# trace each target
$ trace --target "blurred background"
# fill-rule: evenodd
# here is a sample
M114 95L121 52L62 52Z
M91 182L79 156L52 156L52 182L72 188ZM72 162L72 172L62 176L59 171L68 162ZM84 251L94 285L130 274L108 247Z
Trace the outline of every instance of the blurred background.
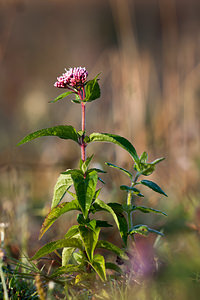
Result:
M53 86L57 76L61 75L65 68L80 66L87 68L90 80L100 72L101 99L87 105L87 132L107 132L122 135L132 142L139 155L145 150L149 153L149 162L159 157L166 157L165 161L158 165L155 173L150 178L158 183L169 196L165 199L145 190L147 205L164 210L168 214L168 218L140 214L136 216L135 222L146 223L164 231L165 235L155 250L160 259L167 278L171 278L171 286L176 290L176 284L184 278L188 284L199 288L200 270L199 252L200 214L199 190L200 168L200 5L199 0L103 0L99 1L87 0L82 1L62 0L0 0L0 223L5 222L9 224L6 230L5 242L12 255L19 256L21 249L30 255L47 240L57 237L62 237L68 227L75 223L74 214L68 214L51 229L41 241L37 241L40 227L45 216L49 211L55 183L59 173L67 168L77 167L81 150L72 142L49 137L36 140L20 147L15 146L25 135L36 130L61 124L72 125L79 131L81 125L80 118L80 107L66 99L55 104L47 103L62 92ZM124 195L119 189L119 184L126 184L126 178L115 170L109 170L103 165L106 160L131 170L133 169L132 160L124 150L112 145L95 144L88 147L88 155L95 153L94 162L99 163L110 173L103 178L107 183L101 195L105 201L124 201ZM148 243L139 241L142 249L151 247L155 240L151 238ZM113 235L111 230L107 238L111 239ZM116 236L116 243L120 243L120 238ZM183 291L182 300L188 294Z

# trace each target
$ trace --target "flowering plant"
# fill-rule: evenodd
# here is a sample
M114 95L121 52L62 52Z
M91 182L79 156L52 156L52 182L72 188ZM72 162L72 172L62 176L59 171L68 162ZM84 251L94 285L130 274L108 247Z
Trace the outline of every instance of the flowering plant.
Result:
M121 273L120 266L114 263L106 261L103 255L99 253L99 249L105 249L110 251L122 260L128 260L127 252L127 242L128 236L132 237L136 234L146 235L150 232L161 234L160 232L150 228L146 225L133 225L132 215L134 211L139 210L145 213L152 212L166 214L155 209L142 206L137 206L133 204L133 196L138 197L143 197L138 188L139 184L144 185L158 193L166 195L158 185L151 181L145 180L137 181L141 175L148 176L154 171L156 164L164 159L158 159L151 163L147 163L147 153L145 152L139 157L133 145L125 138L116 134L104 133L93 133L86 136L85 119L85 109L87 102L92 102L100 97L100 91L98 75L94 79L87 81L88 73L85 68L80 67L76 68L71 68L58 78L54 85L59 88L69 89L50 102L56 102L70 95L73 96L72 102L80 104L82 108L82 128L78 131L73 127L69 125L62 125L36 131L26 136L19 144L20 145L39 137L44 136L56 136L62 139L70 139L80 146L81 150L81 155L79 167L75 169L67 169L60 174L56 183L50 211L45 219L40 232L40 239L60 216L70 211L74 210L78 211L77 218L77 224L72 226L65 234L64 238L45 244L32 258L32 260L38 259L55 251L62 248L62 265L55 271L51 275L52 278L64 275L76 274L75 283L83 278L90 277L98 274L101 280L105 281L107 277L107 269L111 269L114 272ZM121 185L121 189L127 191L127 204L121 204L114 202L106 203L100 199L100 193L101 189L97 189L97 182L102 180L99 176L100 173L105 173L105 171L100 169L89 167L93 156L86 157L86 147L94 142L109 142L120 146L130 154L134 163L134 169L135 175L128 171L111 163L107 163L108 166L116 168L126 174L130 178L131 182L130 186ZM113 217L122 239L122 247L120 248L108 241L99 239L99 235L102 228L111 227L107 220L99 220L94 217L95 213L101 211L106 211ZM69 202L62 202L66 193L69 193L74 199ZM75 193L70 190L73 185Z

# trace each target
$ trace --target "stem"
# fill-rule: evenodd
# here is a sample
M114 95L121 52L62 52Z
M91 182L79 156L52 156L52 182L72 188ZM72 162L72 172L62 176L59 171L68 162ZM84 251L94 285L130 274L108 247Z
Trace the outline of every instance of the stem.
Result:
M83 162L86 160L86 145L84 141L85 133L85 126L86 128L85 123L86 125L85 116L85 102L83 102L85 98L85 91L84 86L81 91L79 93L80 98L81 102L82 116L82 128L81 128L83 132L81 143L81 158Z
M8 292L7 289L4 275L2 267L3 265L1 258L0 261L0 276L3 288L4 298L5 300L9 300L8 296Z
M133 223L132 218L133 213L132 211L128 211L127 215L128 219L128 224L129 230L133 227ZM132 193L130 190L127 195L127 205L130 209L131 208L132 202ZM131 187L134 187L136 184L138 178L140 174L138 173L136 173L135 177L131 184Z
M85 133L84 133L82 137L81 150L81 156L83 163L86 159L86 152L85 150L86 146L84 141ZM81 102L82 114L82 131L85 132L85 103L83 102Z

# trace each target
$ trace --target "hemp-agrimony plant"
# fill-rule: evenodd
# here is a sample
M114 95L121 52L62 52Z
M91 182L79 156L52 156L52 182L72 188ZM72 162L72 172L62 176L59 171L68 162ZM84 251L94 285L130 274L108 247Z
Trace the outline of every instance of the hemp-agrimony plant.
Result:
M136 226L132 226L132 214L135 209L145 212L157 211L153 209L144 207L134 206L132 200L132 195L143 196L135 186L139 184L147 185L149 187L158 192L164 193L156 184L146 180L137 182L140 175L148 175L153 170L155 165L159 160L147 164L147 156L145 152L139 157L133 145L125 138L115 134L103 133L92 133L87 136L86 127L85 109L88 102L92 102L100 97L100 91L98 75L93 79L87 81L88 73L85 68L79 67L67 70L62 76L58 77L54 87L69 90L60 95L52 101L54 103L68 96L72 97L72 102L81 105L82 128L78 131L70 125L62 125L36 131L26 136L19 144L20 145L39 137L44 136L56 136L65 140L69 139L75 142L81 148L81 157L78 169L67 169L61 173L55 185L51 208L43 223L40 233L40 238L53 224L61 215L73 210L77 210L77 225L72 226L65 234L64 238L45 244L32 258L32 260L40 258L62 248L62 265L55 271L51 275L52 278L66 274L78 274L75 281L98 274L102 281L106 281L107 275L106 269L110 269L117 273L121 273L119 266L111 262L105 261L105 257L97 252L99 248L112 251L114 255L119 257L124 260L128 260L128 257L124 250L107 241L99 240L99 235L102 228L112 226L105 220L99 220L95 217L95 213L101 211L105 211L112 215L123 241L123 247L127 245L127 241L128 235L149 231L153 231L143 225ZM97 141L100 142L109 142L117 145L128 151L134 161L135 177L128 171L109 163L110 166L118 168L127 174L131 178L131 183L130 187L121 185L121 189L127 190L127 204L123 205L116 203L106 203L100 199L100 193L101 189L97 189L97 182L101 180L98 173L106 173L103 170L90 167L93 156L87 157L86 152L87 147L92 143ZM74 199L69 202L62 202L66 193L69 193ZM70 190L72 186L75 193Z

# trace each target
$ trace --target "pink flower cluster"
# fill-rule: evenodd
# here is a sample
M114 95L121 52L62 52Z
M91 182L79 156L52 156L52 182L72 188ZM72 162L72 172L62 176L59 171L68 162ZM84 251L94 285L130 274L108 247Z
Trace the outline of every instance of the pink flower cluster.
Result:
M77 68L73 68L65 69L66 72L62 74L62 76L57 77L57 81L55 82L54 86L60 88L68 88L70 87L75 88L82 87L86 81L86 79L88 75L86 68L78 67Z

